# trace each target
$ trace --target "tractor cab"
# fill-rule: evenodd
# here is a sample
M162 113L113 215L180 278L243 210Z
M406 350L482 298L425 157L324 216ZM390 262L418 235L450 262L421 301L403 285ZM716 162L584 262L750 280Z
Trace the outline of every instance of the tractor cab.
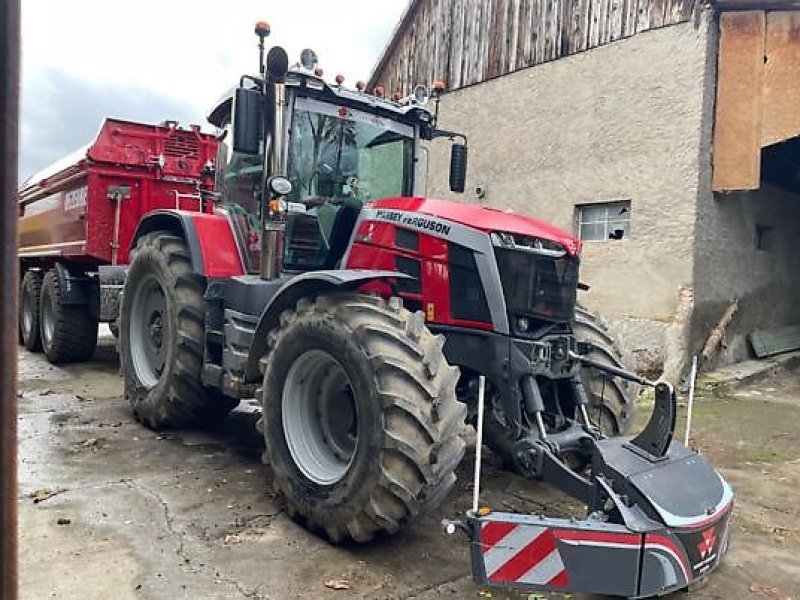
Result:
M344 77L337 75L335 85L324 80L313 50L302 51L301 60L289 68L285 52L279 46L270 50L259 76L242 76L239 86L223 96L209 115L209 121L218 128L220 138L216 185L220 209L227 213L245 241L248 272L263 272L262 255L266 240L265 229L280 228L279 271L292 273L334 268L341 263L362 206L373 200L414 195L420 186L416 168L420 161L421 141L442 137L464 137L435 129L438 99L443 87L436 86L432 93L419 85L409 97L386 99L380 87L368 94L360 81L355 90L344 87ZM450 177L453 191L463 191L466 165L466 144L454 143L455 167ZM277 179L284 188L279 194L272 186ZM436 103L436 112L429 107L429 99Z

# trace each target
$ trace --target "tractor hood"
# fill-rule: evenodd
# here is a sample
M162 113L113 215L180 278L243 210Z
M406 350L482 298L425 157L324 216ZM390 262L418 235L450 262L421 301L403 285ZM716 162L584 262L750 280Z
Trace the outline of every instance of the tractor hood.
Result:
M559 243L573 256L579 255L581 248L581 241L568 233L546 222L513 212L464 202L431 199L420 197L403 197L372 201L369 207L415 212L446 220L488 233L495 231L539 238Z

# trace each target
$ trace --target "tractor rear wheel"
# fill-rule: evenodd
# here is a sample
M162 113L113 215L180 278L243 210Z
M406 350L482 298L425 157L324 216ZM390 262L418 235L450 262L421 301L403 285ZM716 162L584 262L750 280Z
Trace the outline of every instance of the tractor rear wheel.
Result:
M36 352L41 351L41 340L39 318L42 281L41 272L28 270L23 277L20 289L19 308L19 331L20 341L29 351Z
M270 350L260 363L264 372L262 429L266 444L265 460L273 467L275 485L286 498L288 512L311 529L323 533L330 541L368 541L376 535L394 532L428 509L439 504L455 483L455 470L464 453L464 441L457 435L467 408L456 400L455 392L458 370L448 365L442 352L443 338L429 333L422 314L406 311L397 297L387 302L381 298L345 292L298 302L296 309L282 313L279 327L270 334Z
M119 323L120 358L124 375L125 394L137 419L150 428L173 427L195 424L209 424L223 419L239 402L217 392L204 388L201 381L204 351L204 313L203 296L206 285L205 278L193 272L190 253L184 240L170 232L158 231L143 235L137 242L123 292Z
M39 321L42 349L49 362L55 364L86 361L92 357L97 344L98 320L90 314L88 306L84 304L65 304L62 300L62 292L56 270L49 270L43 278L39 306Z
M605 434L609 436L621 435L627 432L635 416L635 406L636 386L632 383L591 367L584 367L581 371L581 376L589 398L588 414L591 421ZM591 342L594 348L588 356L598 362L622 368L627 368L622 361L621 353L614 338L610 334L607 325L600 316L578 305L572 326L574 334L578 341Z

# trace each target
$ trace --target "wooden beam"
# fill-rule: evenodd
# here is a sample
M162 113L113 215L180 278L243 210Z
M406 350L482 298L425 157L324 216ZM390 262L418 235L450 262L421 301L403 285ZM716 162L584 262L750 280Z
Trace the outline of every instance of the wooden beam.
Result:
M766 24L764 89L763 94L763 116L761 140L763 147L800 135L800 11L779 11L767 13Z
M766 20L764 11L724 12L720 16L720 32L718 62L716 108L713 148L713 190L718 191L745 190L758 189L760 180L761 125L762 119L763 62L765 43Z

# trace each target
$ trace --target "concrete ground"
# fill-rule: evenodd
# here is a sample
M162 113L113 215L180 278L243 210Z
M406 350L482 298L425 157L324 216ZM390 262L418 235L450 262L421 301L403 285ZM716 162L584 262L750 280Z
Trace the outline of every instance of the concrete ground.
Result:
M49 365L42 357L20 350L20 504L21 599L97 599L326 598L506 598L542 598L536 594L517 596L495 589L488 592L471 583L466 542L443 535L438 523L443 516L458 516L470 504L472 450L465 457L456 490L440 509L393 537L364 546L334 547L305 531L286 516L270 485L270 470L259 461L263 445L253 427L253 408L241 407L216 431L155 433L134 422L123 398L113 340L105 338L91 363L60 368ZM689 594L692 599L800 599L800 413L800 372L792 371L732 391L718 383L697 401L693 440L722 470L738 492L733 546L725 564L705 586ZM544 487L494 469L489 455L485 468L485 504L504 510L567 512L573 504ZM344 589L330 589L338 581Z

